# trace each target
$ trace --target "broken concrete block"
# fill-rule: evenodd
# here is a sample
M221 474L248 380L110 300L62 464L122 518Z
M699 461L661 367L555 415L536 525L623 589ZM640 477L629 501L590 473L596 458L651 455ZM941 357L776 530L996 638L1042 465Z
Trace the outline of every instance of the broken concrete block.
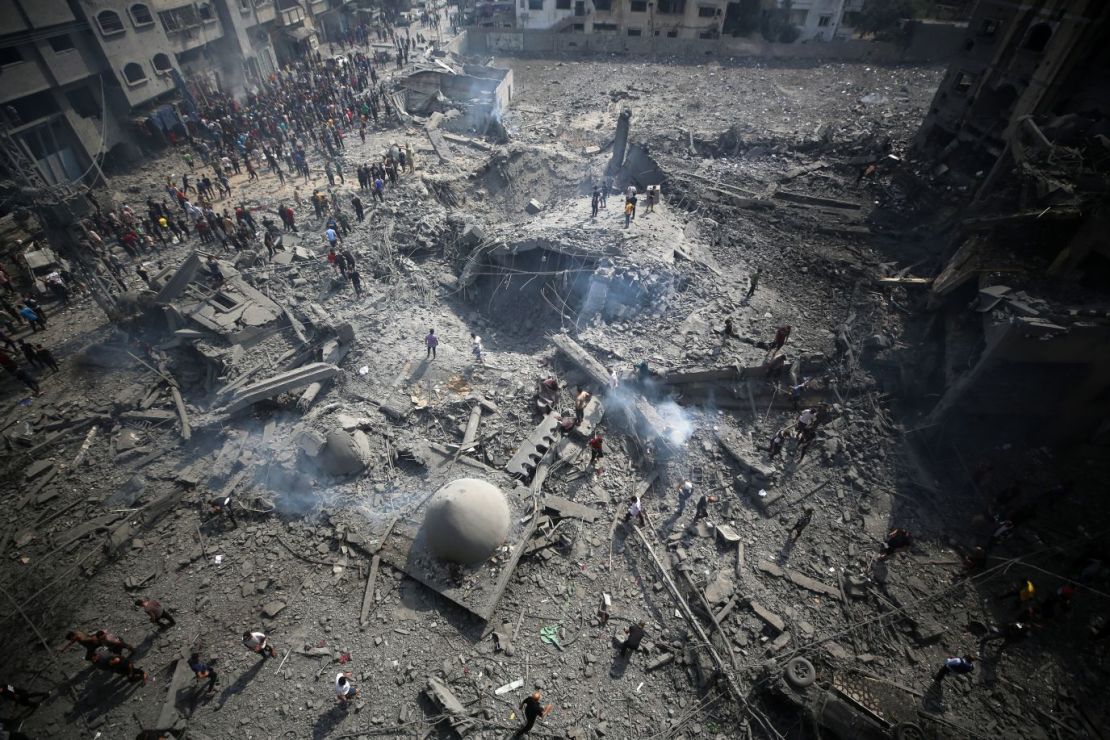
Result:
M785 628L785 624L781 617L770 611L760 603L754 599L749 602L750 608L759 618L778 632L783 632Z
M527 203L526 208L527 212L533 215L540 213L544 208L544 206L534 199L532 199Z
M355 338L355 335L353 327L350 322L344 322L335 327L337 337L340 343L349 344L353 342Z
M40 460L32 463L24 471L26 480L30 481L42 474L52 467L54 463L50 460Z
M327 441L324 435L318 431L309 429L310 430L303 430L296 438L296 443L303 452L310 457L315 457L319 455Z
M674 662L675 658L675 653L666 652L656 658L647 665L645 671L650 672Z
M276 600L264 605L261 610L261 616L268 619L272 619L282 612L287 606L284 601Z
M486 232L479 226L475 224L468 224L463 229L460 236L460 242L462 246L472 248L477 246L486 240Z
M274 376L237 390L229 403L223 410L225 414L231 414L256 403L295 389L332 378L339 373L339 367L326 363L312 363Z

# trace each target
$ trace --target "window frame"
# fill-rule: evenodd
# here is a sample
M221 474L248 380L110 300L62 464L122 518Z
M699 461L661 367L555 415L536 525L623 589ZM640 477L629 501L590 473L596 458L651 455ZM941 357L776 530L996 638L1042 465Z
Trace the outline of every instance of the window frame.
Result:
M703 5L698 5L698 18L715 18L717 13L717 8L713 6Z
M154 15L149 6L145 3L131 3L127 9L127 14L135 28L146 28L155 25L155 20ZM146 13L149 20L145 21L140 21L133 12L136 7L142 8Z
M67 33L62 33L48 38L47 40L52 50L56 54L62 54L78 50L77 49L76 44L71 35ZM64 39L68 41L69 45L68 47L60 49L57 48L54 43L56 39Z
M174 68L172 59L166 52L158 52L151 59L151 66L156 75L163 75L163 76L172 74ZM168 67L164 69L160 69L156 61L160 57L165 57L169 63Z
M826 15L828 14L819 16L818 21L817 28L828 28L832 26L832 15Z
M527 6L529 11L544 11L544 0L528 0L528 4Z
M107 37L126 33L126 28L122 18L118 12L111 9L106 8L97 12L95 16L96 25L102 36ZM114 17L120 26L116 29L109 30L105 28L102 18L106 16Z
M132 61L126 63L121 67L121 71L124 81L128 86L135 87L139 86L145 83L149 82L149 77L141 64L137 62ZM141 79L133 80L130 79L127 73L127 69L133 65L136 67L142 72L143 76Z
M14 53L17 58L16 60L8 62L0 63L0 68L5 68L14 66L25 63L28 60L20 49L18 44L15 44L3 47L4 52L9 50Z

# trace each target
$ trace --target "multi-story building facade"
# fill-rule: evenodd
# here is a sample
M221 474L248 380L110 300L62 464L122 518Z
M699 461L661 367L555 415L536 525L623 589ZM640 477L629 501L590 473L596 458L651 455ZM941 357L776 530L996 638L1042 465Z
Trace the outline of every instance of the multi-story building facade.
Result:
M134 143L156 143L181 125L179 101L193 99L217 88L237 93L263 82L283 64L314 52L319 44L321 23L335 39L352 29L355 17L351 0L0 0L0 105L5 126L50 182L81 179L99 173L98 158L120 145L120 155L135 154Z
M777 7L790 13L789 22L801 32L797 41L831 41L838 38L849 38L855 33L851 25L853 15L862 10L864 0L793 0L789 3L785 0L777 0Z
M517 0L517 26L526 29L560 31L564 30L592 33L611 33L632 36L659 36L675 38L715 38L720 35L728 0Z

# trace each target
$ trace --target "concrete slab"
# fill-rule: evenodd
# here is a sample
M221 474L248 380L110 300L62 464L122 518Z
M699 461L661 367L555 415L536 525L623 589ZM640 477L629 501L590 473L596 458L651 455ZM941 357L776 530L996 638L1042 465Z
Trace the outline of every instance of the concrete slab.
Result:
M312 363L274 376L237 390L228 404L222 411L226 414L232 414L262 400L268 399L289 391L331 378L339 373L339 368L334 365L326 363Z
M517 451L505 466L506 472L515 477L528 478L534 473L537 464L550 447L558 441L559 437L558 425L560 416L553 412L543 418L527 439L523 441Z

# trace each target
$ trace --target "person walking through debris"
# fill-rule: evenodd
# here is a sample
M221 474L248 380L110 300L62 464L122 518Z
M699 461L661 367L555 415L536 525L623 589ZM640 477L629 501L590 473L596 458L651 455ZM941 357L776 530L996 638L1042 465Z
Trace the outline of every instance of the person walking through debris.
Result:
M425 337L426 353L426 358L436 359L436 353L438 345L438 338L435 334L434 328L433 327Z
M790 325L783 325L778 328L771 344L770 350L775 351L783 348L790 335L792 328Z
M787 430L787 428L777 430L769 442L768 451L769 459L775 459L781 452L785 442Z
M788 536L789 541L793 542L798 540L805 529L811 523L814 513L814 508L807 507L801 516L796 520L791 529Z
M19 314L31 327L34 333L40 330L45 330L47 327L45 316L41 311L41 309L37 312L29 305L25 302L19 309Z
M792 410L797 411L800 407L801 393L806 387L809 379L803 378L801 383L790 386L792 405Z
M5 370L23 383L34 395L38 395L42 392L36 379L26 371L18 366L14 359L5 352L0 351L0 364Z
M122 655L123 651L127 649L129 658L135 651L135 647L127 643L122 639L102 629L95 631L94 636L98 642L100 647L105 649L117 655Z
M352 267L347 273L347 277L355 291L356 295L356 298L360 298L362 293L361 288L361 276L357 269Z
M364 221L364 210L362 201L356 194L351 200L352 205L355 212L357 221L361 223Z
M625 229L629 228L634 212L634 206L632 202L628 201L625 205L624 209L625 225Z
M591 394L583 389L581 385L576 386L575 411L575 426L580 425L584 419L584 411L590 400Z
M144 610L147 614L152 624L156 624L161 628L166 628L174 626L176 624L175 620L167 609L156 599L144 599L140 598L135 601L135 605Z
M231 496L222 496L211 499L209 502L210 512L215 516L226 515L230 521L233 529L238 529L238 524L233 509L233 502Z
M696 503L696 507L694 519L695 522L708 516L708 508L709 504L717 502L717 497L712 495L702 494Z
M817 421L817 414L815 410L811 408L806 408L799 416L796 423L795 430L796 437L800 439L806 431L815 426Z
M374 179L372 193L373 197L378 199L379 202L384 203L384 182L380 176L379 176Z
M30 343L23 339L19 340L19 348L27 361L35 370L42 369L43 366L40 362L37 356L34 348Z
M475 333L471 333L471 339L472 353L477 363L481 364L483 361L483 349L481 337Z
M600 204L600 194L598 186L594 186L591 196L591 212L592 210L591 218L597 218Z
M540 702L542 692L536 691L520 703L519 708L523 710L524 714L525 722L524 726L517 730L512 738L519 738L525 736L533 727L537 719L546 715L547 711Z
M215 690L215 686L218 681L218 673L212 668L210 664L201 660L199 653L193 652L189 658L188 663L190 669L194 672L197 683L207 679L204 689L204 693L210 693Z
M732 317L726 317L723 329L723 338L726 340L730 338L739 338L739 334L735 331L734 321Z
M594 467L598 460L604 457L603 445L604 441L600 432L596 432L587 442L591 452L590 465Z
M10 684L4 684L0 689L0 699L10 701L21 706L28 707L33 711L38 708L42 700L49 696L49 692L42 692L30 691L16 687Z
M58 653L66 652L72 645L78 644L86 650L85 660L91 660L100 646L101 648L101 641L94 635L88 635L82 631L78 630L74 630L67 633L65 637L69 641L61 648L59 648Z
M276 657L277 654L274 648L268 644L268 636L261 632L244 631L243 636L243 645L256 654L261 654L264 660L270 657Z
M744 301L745 303L750 301L756 290L761 274L760 268L756 268L749 278L749 287L745 296Z
M631 625L625 629L627 636L620 644L620 657L625 658L629 652L634 652L639 649L646 632L646 621L642 620Z
M909 548L913 542L913 537L909 530L901 528L895 528L888 533L883 544L878 560L885 560L900 550Z
M795 450L795 459L797 463L801 463L811 444L814 440L816 436L816 425L812 425L807 427L801 431Z
M938 671L934 676L933 682L941 682L948 674L965 675L974 672L974 664L976 657L972 655L966 655L961 657L951 657L946 659Z
M356 698L358 694L358 690L352 681L353 675L351 672L341 672L336 675L335 682L335 693L339 704L346 705L351 699Z
M645 520L641 501L638 496L633 495L629 500L629 504L624 519L625 524L629 522L635 517L640 526L645 526Z

